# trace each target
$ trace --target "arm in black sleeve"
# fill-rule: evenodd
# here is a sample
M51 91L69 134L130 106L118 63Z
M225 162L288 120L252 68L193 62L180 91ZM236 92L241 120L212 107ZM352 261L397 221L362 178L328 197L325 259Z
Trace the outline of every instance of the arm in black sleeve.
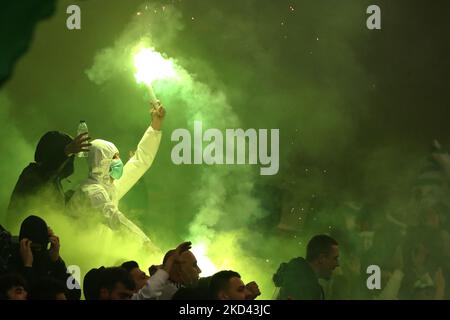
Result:
M66 282L69 275L67 272L67 269L64 261L60 256L57 261L53 262L54 261L50 261L49 268L49 276L50 276L64 283Z

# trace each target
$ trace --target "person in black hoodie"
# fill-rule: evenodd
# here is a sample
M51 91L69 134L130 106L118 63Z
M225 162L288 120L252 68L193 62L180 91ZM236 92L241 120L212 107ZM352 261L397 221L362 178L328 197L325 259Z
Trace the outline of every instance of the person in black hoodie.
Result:
M321 300L325 299L323 289L318 281L320 277L327 280L330 279L333 271L339 264L338 260L339 256L338 242L327 235L316 235L308 242L307 249L306 259L301 257L295 258L287 263L282 263L273 277L274 285L280 289L277 299L282 300Z
M8 272L22 275L31 289L32 295L34 289L38 288L43 279L51 278L65 285L69 276L65 263L59 254L60 248L59 239L47 225L45 221L39 217L30 215L21 224L18 242L13 242L12 247L11 257L8 264ZM68 299L79 299L81 295L81 291L76 289L68 290L67 295Z
M63 212L65 207L66 198L62 186L61 181L74 173L74 154L79 152L88 151L89 144L88 142L89 138L84 133L73 139L67 134L56 131L50 131L42 136L37 146L35 153L35 162L30 163L22 172L18 180L12 193L8 207L7 216L7 224L11 227L20 221L31 212L38 213L42 210L50 210L58 212Z

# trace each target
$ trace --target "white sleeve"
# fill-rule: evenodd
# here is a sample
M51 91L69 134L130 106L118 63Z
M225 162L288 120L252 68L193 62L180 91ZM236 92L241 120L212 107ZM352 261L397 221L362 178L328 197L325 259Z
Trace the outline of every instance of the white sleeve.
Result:
M94 193L91 188L90 196L92 205L98 210L102 213L104 221L111 229L115 229L124 228L134 234L144 242L151 242L150 240L140 228L127 218L125 216L111 200L106 192L99 188L95 188L97 189Z
M154 275L150 277L145 286L132 296L132 300L145 300L158 299L162 294L164 288L169 278L169 274L163 269L159 269Z
M118 200L120 200L134 185L144 174L149 169L153 162L159 147L161 139L161 131L154 130L151 126L146 131L138 144L137 149L133 157L130 158L125 165L122 177L114 182L117 192Z

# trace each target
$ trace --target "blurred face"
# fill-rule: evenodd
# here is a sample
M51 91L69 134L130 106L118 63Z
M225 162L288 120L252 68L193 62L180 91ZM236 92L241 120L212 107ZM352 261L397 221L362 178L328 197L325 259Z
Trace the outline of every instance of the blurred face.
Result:
M145 286L147 281L150 278L143 271L138 268L135 268L130 271L130 275L131 275L136 286L136 291L138 291Z
M221 300L246 300L246 293L247 293L245 285L241 279L237 277L232 277L229 281L228 285L226 289L222 290L218 293L218 298Z
M319 268L319 272L318 274L319 278L327 279L327 280L331 278L332 273L335 268L339 266L339 249L337 245L333 245L330 250L328 254L322 254L319 258L318 264Z
M100 290L100 300L130 300L134 292L133 291L126 288L123 283L120 282L116 284L116 285L112 291L108 291L105 287Z
M7 291L7 295L10 300L27 300L27 291L21 286L13 286L12 288Z
M201 273L201 269L197 266L197 261L193 253L189 251L186 251L181 254L179 265L177 263L179 276L181 283L186 285L194 283L199 279L199 274Z

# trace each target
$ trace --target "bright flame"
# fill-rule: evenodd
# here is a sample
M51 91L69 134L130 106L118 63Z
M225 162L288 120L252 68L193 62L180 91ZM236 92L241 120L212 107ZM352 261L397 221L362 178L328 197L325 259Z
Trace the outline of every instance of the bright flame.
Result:
M191 250L195 256L197 260L198 265L202 271L200 276L205 277L210 276L214 274L218 271L218 269L214 264L206 255L207 248L204 244L200 243L201 244L195 245L193 246Z
M145 83L146 85L151 86L153 81L160 79L169 78L176 78L177 74L172 61L164 58L161 54L155 51L154 48L142 48L134 57L134 64L136 69L135 78L138 83Z

